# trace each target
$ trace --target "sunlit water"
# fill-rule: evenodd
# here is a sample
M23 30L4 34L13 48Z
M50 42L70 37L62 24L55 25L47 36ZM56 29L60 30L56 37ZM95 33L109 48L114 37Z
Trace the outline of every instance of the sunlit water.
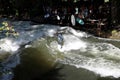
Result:
M53 25L44 25L46 24L38 25L30 25L31 22L27 21L16 21L12 22L11 22L17 32L19 32L19 36L17 37L9 36L11 37L2 37L0 41L0 58L1 62L0 69L1 74L0 75L0 80L13 80L11 79L19 80L17 79L21 76L15 76L21 73L22 77L24 75L27 76L27 71L30 72L31 70L30 76L34 76L34 73L39 75L42 74L48 70L54 65L58 62L62 64L68 65L76 67L76 69L80 69L82 68L90 71L102 77L109 77L119 78L120 76L120 41L118 40L114 40L102 38L95 37L84 32L77 30L72 29L71 27L67 26L62 27ZM57 32L59 32L62 31L63 39L63 43L62 45L58 44L57 35L56 37ZM25 70L24 74L22 76L22 71L20 70L25 69L26 69L29 68L31 69ZM39 71L42 73L37 72L33 72L39 70L39 68L44 71ZM36 65L35 68L37 69L35 69L30 65ZM20 79L24 80L26 79L22 78ZM29 78L33 78L35 77L31 77ZM22 65L23 67L20 66ZM43 66L45 67L40 67ZM18 78L13 78L16 77Z

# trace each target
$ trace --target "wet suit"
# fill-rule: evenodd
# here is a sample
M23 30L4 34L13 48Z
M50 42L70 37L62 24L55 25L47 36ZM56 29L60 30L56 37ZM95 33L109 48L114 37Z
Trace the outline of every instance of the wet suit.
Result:
M60 46L61 44L61 49L63 45L64 40L63 42L63 37L62 33L57 33L57 41Z

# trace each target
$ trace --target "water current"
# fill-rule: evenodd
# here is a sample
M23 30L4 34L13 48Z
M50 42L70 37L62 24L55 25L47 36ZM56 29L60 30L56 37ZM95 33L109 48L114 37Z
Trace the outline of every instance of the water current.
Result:
M0 39L0 80L30 80L35 78L49 71L55 67L57 63L59 63L65 65L74 67L75 68L66 67L59 72L66 73L66 75L78 75L83 73L85 75L90 77L92 73L96 76L105 77L103 78L109 77L112 79L104 79L107 80L117 80L120 76L120 42L119 40L96 37L85 32L79 31L81 30L76 30L68 26L59 26L47 24L33 25L32 26L30 21L13 21L9 23L11 23L19 34L19 36L18 37L10 36L7 37L2 33L1 32ZM65 78L65 80L98 80L97 78L93 79L87 78L89 79L83 79L75 78L75 76L72 76L74 77L70 79ZM60 45L57 34L59 34L59 31L62 35L63 42ZM72 74L72 69L78 71L74 74ZM85 70L89 71L90 74L88 75L88 72L84 71ZM98 79L101 80L105 80L103 79ZM66 70L70 69L69 70L69 71ZM30 77L25 77L28 76Z

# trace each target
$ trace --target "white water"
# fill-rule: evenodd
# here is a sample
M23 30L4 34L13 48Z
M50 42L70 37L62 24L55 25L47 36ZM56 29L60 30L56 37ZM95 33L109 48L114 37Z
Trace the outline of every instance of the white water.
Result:
M61 46L57 44L58 43L54 41L50 44L50 48L51 47L55 49L58 49L59 51L64 52L64 56L65 58L60 60L62 63L72 65L77 67L78 68L84 68L94 72L97 74L101 75L102 77L111 76L116 78L120 77L120 49L117 47L109 43L97 42L87 42L82 40L83 37L86 37L87 40L86 34L82 33L83 32L78 32L74 30L71 28L68 29L71 31L67 31L71 33L67 33L63 35L64 40L64 44L61 49ZM103 40L105 40L104 38Z
M95 39L99 42L89 41L89 37L94 39L95 37L88 36L85 32L77 31L67 26L66 27L62 27L50 25L30 25L30 23L28 22L14 22L15 29L19 32L20 35L16 38L5 38L0 40L0 47L1 47L0 51L4 51L13 53L17 51L20 47L22 45L27 43L31 41L37 40L39 38L43 37L43 38L48 36L51 37L56 37L55 35L58 31L62 31L64 32L63 34L64 44L62 45L62 49L61 47L56 40L54 40L51 42L49 47L52 49L57 50L63 53L64 57L64 59L59 59L60 62L64 64L67 64L75 66L78 68L84 68L89 70L95 72L95 73L105 77L107 76L111 76L116 78L120 77L120 50L118 47L120 41L118 41L118 45L114 45L110 43L107 43L107 41L103 43L102 40L106 40L107 39L102 39L100 43L100 41L98 38ZM26 48L29 47L31 47L31 45L27 45Z
M17 51L19 49L19 45L11 39L9 38L4 38L6 39L1 39L0 42L0 51L13 52Z
M86 46L86 43L84 41L82 41L78 38L76 36L73 35L70 35L70 34L65 34L65 35L63 35L63 38L64 38L64 45L62 45L62 48L61 45L60 45L54 41L54 43L51 44L51 47L57 47L58 46L58 48L61 52L70 51L71 50L85 49L87 46ZM54 44L53 46L52 44ZM56 44L55 44L56 43Z

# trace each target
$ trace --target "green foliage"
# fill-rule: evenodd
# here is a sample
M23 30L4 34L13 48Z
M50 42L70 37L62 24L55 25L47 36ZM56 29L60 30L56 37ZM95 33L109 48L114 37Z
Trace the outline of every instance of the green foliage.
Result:
M33 16L37 14L42 15L43 13L43 6L52 6L52 5L57 3L61 0L0 0L0 14L3 15L10 16L11 15L16 16L23 17L23 15L25 15L26 12L29 16Z
M2 26L0 28L0 32L5 34L7 37L11 35L15 37L16 37L20 34L17 32L16 32L12 25L10 25L7 21L3 21L5 22L2 22Z
M120 23L120 0L110 0L111 2L111 8L112 10L111 11L112 15L111 13L112 18L112 22L116 24L117 25L119 25Z

